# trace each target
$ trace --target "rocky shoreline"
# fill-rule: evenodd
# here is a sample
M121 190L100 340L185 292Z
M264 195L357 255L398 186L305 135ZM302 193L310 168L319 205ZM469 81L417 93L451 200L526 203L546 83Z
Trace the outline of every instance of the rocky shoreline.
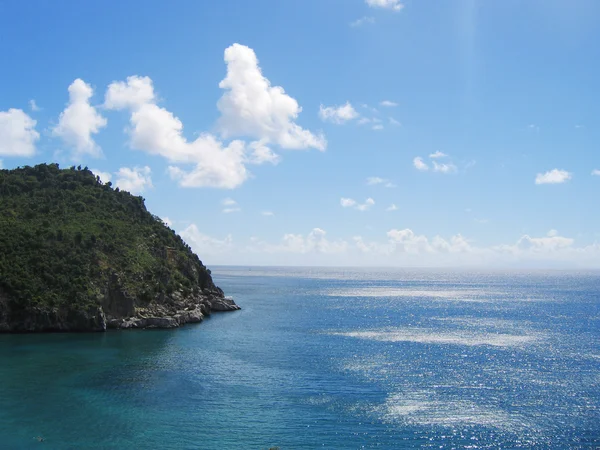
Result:
M165 296L158 302L152 302L146 306L139 305L139 301L131 298L122 290L109 289L98 305L86 309L60 308L44 308L34 307L23 310L12 310L7 297L0 292L0 333L66 332L102 332L108 329L140 329L175 328L190 323L198 323L213 312L235 311L241 309L233 300L225 297L219 287L212 290L206 290L197 295L184 296L182 292L176 292L169 296Z

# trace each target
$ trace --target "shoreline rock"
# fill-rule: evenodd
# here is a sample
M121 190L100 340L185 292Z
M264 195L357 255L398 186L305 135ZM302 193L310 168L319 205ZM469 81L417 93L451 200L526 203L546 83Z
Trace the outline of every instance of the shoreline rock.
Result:
M21 311L10 311L5 297L0 294L0 333L70 332L103 332L109 329L172 329L191 323L200 323L207 316L214 312L236 311L241 309L232 299L224 297L221 291L206 292L199 295L184 297L181 292L176 292L160 304L152 304L146 307L136 307L134 299L127 299L127 294L120 291L112 291L105 299L104 305L109 304L109 312L105 312L103 305L85 309L33 308ZM116 296L122 301L117 303L120 308L110 308L112 295ZM129 307L123 308L123 303Z

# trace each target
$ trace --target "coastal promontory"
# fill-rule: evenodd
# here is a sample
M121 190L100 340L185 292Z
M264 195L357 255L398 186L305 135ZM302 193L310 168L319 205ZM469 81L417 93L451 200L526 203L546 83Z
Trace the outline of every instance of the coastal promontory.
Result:
M170 328L193 322L199 322L213 311L228 311L240 309L213 281L210 271L184 241L158 217L148 211L142 198L103 182L87 168L75 167L60 169L58 164L42 164L33 167L27 166L11 170L0 170L0 332L95 331L103 331L109 328Z

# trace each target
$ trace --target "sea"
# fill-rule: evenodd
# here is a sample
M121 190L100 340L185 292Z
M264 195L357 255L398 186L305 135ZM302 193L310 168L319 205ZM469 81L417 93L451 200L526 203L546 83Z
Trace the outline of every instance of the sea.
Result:
M242 307L242 311L214 314L202 323L171 330L114 331L92 334L0 335L0 449L328 449L600 449L600 272L476 271L417 269L214 267L214 281Z

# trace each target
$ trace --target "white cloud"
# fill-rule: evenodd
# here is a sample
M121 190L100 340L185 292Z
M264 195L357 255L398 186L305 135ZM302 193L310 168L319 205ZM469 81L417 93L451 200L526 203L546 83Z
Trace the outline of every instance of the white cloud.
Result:
M134 167L133 169L125 167L120 168L116 175L116 179L115 184L119 189L127 191L134 195L138 195L148 188L152 188L151 173L151 169L147 166L142 167Z
M475 218L474 221L479 224L486 224L490 221L488 219L482 218Z
M107 183L107 182L111 181L112 177L110 173L101 171L98 169L90 169L93 174L99 177L103 183Z
M448 155L440 151L437 151L429 155L430 156L428 157L433 159L447 157Z
M382 184L387 188L393 188L397 186L389 180L379 177L368 177L366 180L366 184L369 185L378 185Z
M269 217L274 216L274 213L271 211L263 211L262 210L261 215Z
M271 265L275 264L349 266L380 266L477 267L509 267L600 268L600 244L596 243L576 247L574 239L558 235L553 231L543 237L522 236L510 244L479 247L460 233L447 238L437 235L430 237L417 233L409 228L391 229L377 240L369 241L357 235L350 240L330 238L322 228L314 228L307 234L286 233L279 241L269 242L252 236L246 245L233 246L233 238L229 235L224 239L219 239L202 234L193 223L180 234L200 256L209 257L212 264L234 264L238 263Z
M367 185L371 185L382 184L386 182L387 180L384 179L379 177L368 177L367 180Z
M546 184L557 184L566 182L572 178L572 174L564 170L555 169L542 173L538 173L535 180L535 185Z
M456 173L457 172L457 168L454 164L450 163L438 163L438 162L434 160L432 164L433 164L433 170L434 172L438 172L446 174Z
M106 92L105 107L111 109L129 109L131 113L130 120L130 146L135 149L162 156L172 163L195 165L190 171L177 166L169 166L168 171L172 179L177 180L182 187L203 187L234 188L240 185L248 178L249 174L246 168L245 143L236 140L231 142L226 146L211 134L202 134L193 141L188 141L183 135L183 124L173 113L153 103L155 96L151 78L134 76L127 78L127 82L113 82Z
M383 125L379 124L377 124L372 127L372 130L377 131L379 131L384 129Z
M389 117L389 121L391 125L397 126L401 126L401 123L392 117Z
M126 81L115 81L110 84L105 95L105 99L104 106L108 109L117 110L128 109L135 110L146 104L154 103L156 99L152 80L148 77L134 76L127 77Z
M30 99L32 100L29 100L29 105L32 112L37 112L41 111L41 108L37 105L35 100L34 99Z
M360 204L356 205L356 209L360 211L365 211L371 208L375 203L375 201L371 198L367 198L364 204Z
M594 169L593 171L592 169L591 175L596 176L600 176L600 170L598 169Z
M167 226L167 227L172 228L173 224L173 221L167 217L166 217L162 218L163 223Z
M224 253L229 252L233 246L233 240L230 234L224 239L220 239L214 238L200 232L198 228L195 224L192 224L179 233L182 238L187 242L197 255L198 254L202 258L213 255L220 256Z
M351 207L355 205L356 205L356 201L350 198L341 198L340 203L342 207Z
M11 108L7 111L0 111L0 156L12 156L29 157L35 155L35 144L40 136L35 127L37 122L20 109Z
M395 102L389 100L385 100L380 102L380 106L387 107L395 107L399 105Z
M429 168L429 166L425 163L421 157L415 157L413 160L413 164L416 169L422 171L427 171Z
M556 229L552 229L548 231L547 236L550 237L554 237L559 235L558 231Z
M387 209L386 207L386 211L394 211L398 210L398 208L395 204L391 204Z
M350 103L351 102L347 102L343 105L339 106L335 106L325 107L322 105L320 105L319 113L319 117L324 121L332 122L338 124L342 124L348 121L359 117L358 113Z
M349 24L351 27L359 27L366 24L371 24L375 23L375 19L373 17L365 16L363 17L358 19L354 21Z
M405 6L398 0L365 0L365 3L369 6L375 8L389 9L395 11L399 11Z
M240 212L241 210L238 205L236 201L230 198L226 198L221 202L224 207L222 211L224 213L229 213Z
M249 160L250 163L260 165L260 164L269 163L276 165L280 162L281 159L279 155L273 152L269 147L265 145L264 141L253 141L249 146L252 151Z
M296 100L285 94L283 87L273 86L262 74L254 51L246 46L235 44L226 49L224 54L227 67L227 76L219 85L225 92L216 104L222 116L218 119L217 127L223 138L227 139L237 136L257 139L248 145L239 139L224 143L212 134L202 132L194 141L188 141L183 133L183 124L173 113L158 105L152 81L149 77L131 76L125 81L114 81L107 89L104 106L108 109L130 110L130 144L132 148L163 156L173 165L168 167L168 174L183 187L213 187L231 189L239 186L250 177L246 164L279 163L280 157L270 149L270 144L289 149L314 148L325 150L326 142L323 136L317 136L294 123L301 110ZM192 165L191 169L181 165Z
M225 50L224 57L227 67L227 75L218 86L226 91L216 104L222 116L218 120L218 128L224 138L239 137L249 137L276 144L283 148L290 149L314 148L325 151L326 141L322 135L317 136L297 125L295 121L302 110L295 99L286 94L281 86L272 86L269 80L262 74L255 52L249 47L238 44L234 44Z
M376 202L371 198L367 198L363 204L360 204L353 199L349 198L340 198L340 205L345 208L351 207L357 210L362 211L366 211L370 209Z
M344 240L331 241L326 238L326 232L320 228L315 228L307 235L289 233L284 235L280 243L276 244L271 244L255 239L251 243L248 250L252 252L269 253L317 254L336 254L343 253L348 249L348 245Z
M362 117L358 119L357 124L359 125L363 125L372 122L372 120L368 118L364 117Z
M93 90L91 86L80 79L76 79L68 88L69 94L69 102L64 111L60 114L58 123L52 130L53 135L62 139L64 143L73 150L72 157L79 160L83 155L89 155L93 157L99 157L102 153L100 148L95 142L92 137L93 134L97 134L107 124L107 120L97 112L96 108L90 104L90 100L93 95Z

